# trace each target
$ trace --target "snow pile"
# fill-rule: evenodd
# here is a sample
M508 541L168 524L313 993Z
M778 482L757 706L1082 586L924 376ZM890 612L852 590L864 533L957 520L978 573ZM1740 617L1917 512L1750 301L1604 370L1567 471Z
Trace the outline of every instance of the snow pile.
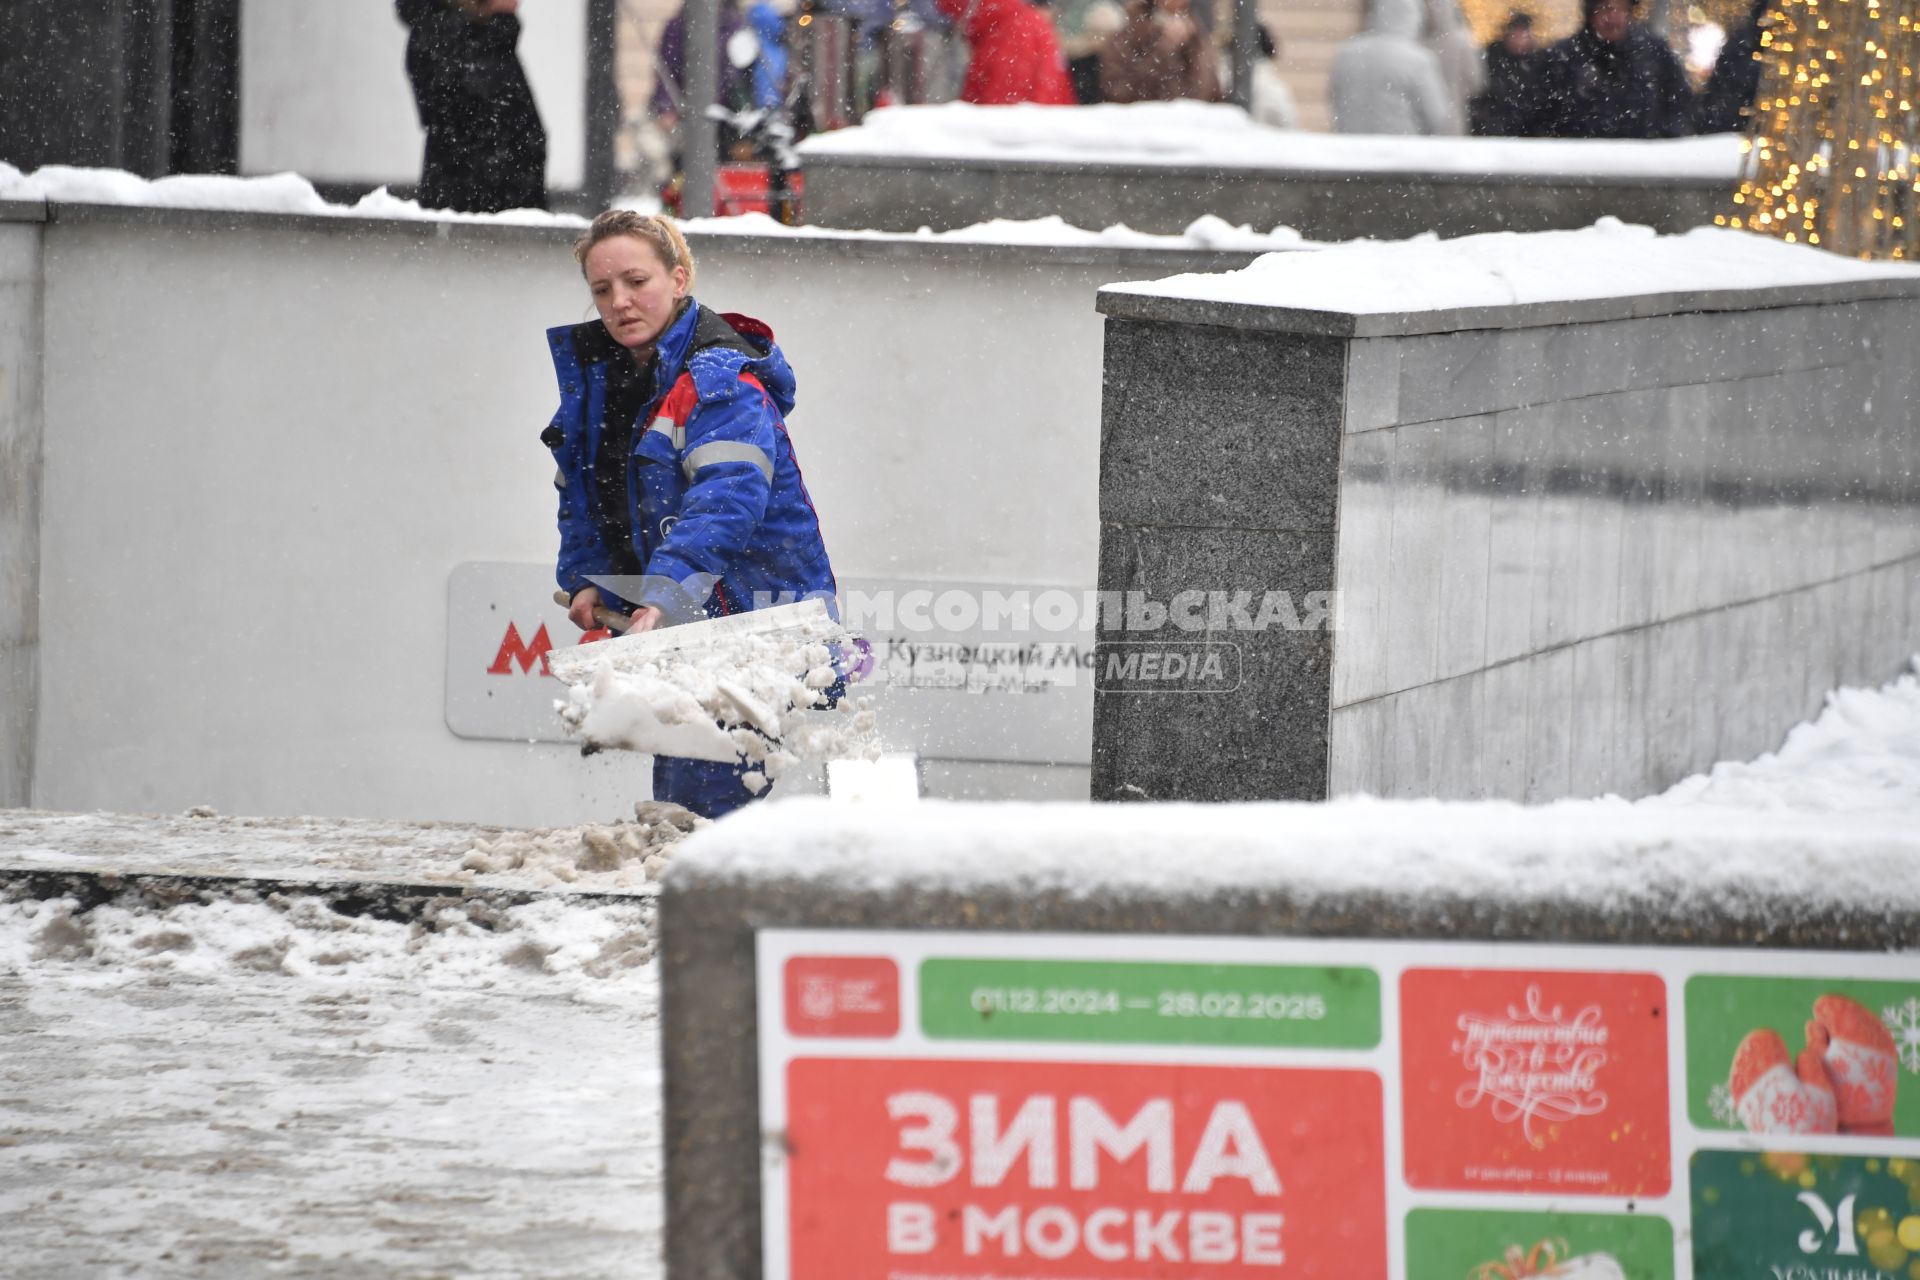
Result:
M842 806L807 799L748 809L696 836L669 874L726 882L805 879L877 889L905 887L971 892L987 886L1082 896L1095 889L1173 901L1263 886L1303 903L1391 897L1444 902L1577 903L1605 911L1685 918L1756 900L1875 916L1891 910L1920 911L1920 681L1911 674L1882 690L1835 693L1819 720L1794 732L1779 752L1747 765L1722 766L1661 796L1632 803L1613 797L1528 807L1506 802L1387 801L1357 797L1329 802L1222 805L915 804Z
M1404 241L1353 241L1308 254L1269 254L1240 270L1108 285L1101 293L1154 296L1347 314L1390 314L1629 296L1814 285L1893 279L1920 282L1920 265L1860 261L1742 231L1703 227L1678 235L1657 235L1652 229L1605 217L1588 229L1564 231L1479 234L1444 240L1429 233Z
M1124 224L1113 224L1099 231L1077 227L1057 215L1031 219L996 219L951 231L935 232L925 227L914 233L783 225L765 214L753 213L729 217L684 220L680 225L687 234L758 236L812 239L1040 246L1045 247L1098 247L1193 251L1271 252L1309 246L1294 228L1279 225L1263 233L1246 224L1234 225L1215 215L1202 215L1178 235L1135 231Z
M1821 716L1792 730L1779 750L1751 762L1728 762L1678 784L1662 795L1641 802L1646 808L1715 808L1761 813L1883 817L1920 826L1920 680L1911 674L1879 690L1845 689L1830 694Z
M840 698L837 710L823 714L829 689L841 678L834 659L834 647L852 639L820 611L816 621L771 631L719 632L695 646L654 647L675 641L675 629L629 640L617 639L549 655L553 673L571 686L566 699L555 704L563 723L588 746L621 748L659 755L749 764L743 780L755 794L799 761L878 757L877 719L869 699Z
M464 222L541 226L584 227L586 221L576 216L525 209L493 214L470 214L424 209L414 200L400 200L381 187L350 206L327 202L305 178L291 172L257 178L216 175L177 175L151 180L124 171L48 165L29 174L0 161L0 200L33 200L158 208Z
M637 802L634 822L540 830L506 832L494 839L479 839L460 865L464 870L482 875L522 874L543 885L569 884L584 888L637 888L659 879L680 840L709 821L678 805L660 801Z
M891 107L870 112L858 127L815 135L799 146L803 157L886 156L955 161L1147 164L1242 169L1275 169L1317 173L1391 173L1487 176L1520 175L1734 183L1739 178L1742 139L1732 135L1651 141L1394 137L1305 133L1262 127L1237 107L1182 101L1073 108L1034 106L979 106L961 103Z
M116 982L138 973L206 980L243 972L359 982L380 979L416 985L474 988L535 983L583 992L603 983L631 984L652 955L652 907L649 901L607 899L588 905L556 899L499 907L476 901L450 903L411 923L339 913L314 896L271 894L251 901L241 897L177 905L163 910L107 903L83 911L73 898L0 900L0 973L24 973L52 963L92 970Z

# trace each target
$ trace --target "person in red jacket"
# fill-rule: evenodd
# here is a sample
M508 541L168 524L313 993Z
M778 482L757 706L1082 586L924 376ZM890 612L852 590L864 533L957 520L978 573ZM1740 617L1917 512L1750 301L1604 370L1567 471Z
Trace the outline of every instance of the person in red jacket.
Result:
M1028 102L1052 105L1069 105L1077 103L1051 22L1043 12L1025 0L935 0L939 8L960 27L971 48L971 58L960 92L960 100L974 104L999 105Z

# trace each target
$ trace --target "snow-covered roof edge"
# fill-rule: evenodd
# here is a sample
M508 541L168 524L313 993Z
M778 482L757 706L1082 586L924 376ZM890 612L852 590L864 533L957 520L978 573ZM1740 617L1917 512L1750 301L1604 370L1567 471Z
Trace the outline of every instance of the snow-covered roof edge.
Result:
M1298 180L1408 180L1437 183L1725 187L1731 192L1742 162L1741 138L1729 135L1657 140L1601 140L1393 137L1280 130L1257 124L1236 106L1182 101L1062 108L1025 104L998 106L951 103L890 107L870 112L859 126L811 136L799 147L804 160L856 167L951 167L1103 172L1267 172Z
M1103 286L1096 306L1111 317L1357 338L1413 335L1469 329L1522 328L1703 312L1748 310L1890 298L1920 298L1920 265L1859 261L1751 233L1711 227L1665 236L1609 218L1583 230L1472 235L1446 240L1428 234L1405 241L1355 241L1329 246L1313 254L1265 255L1244 269Z
M415 202L394 197L383 188L350 205L327 202L305 179L292 173L264 176L182 175L150 180L123 171L49 166L26 175L0 161L0 222L133 222L230 228L276 226L333 234L392 234L437 238L517 238L529 235L547 243L570 241L587 223L583 217L537 210L516 210L498 214L466 214L423 209ZM1176 235L1139 232L1119 224L1097 229L1076 227L1057 216L1022 220L998 219L951 231L902 233L780 224L763 214L682 220L683 229L694 243L765 253L787 252L800 245L859 256L1043 254L1053 263L1120 264L1146 269L1241 264L1257 253L1311 247L1291 228L1254 229L1203 214Z

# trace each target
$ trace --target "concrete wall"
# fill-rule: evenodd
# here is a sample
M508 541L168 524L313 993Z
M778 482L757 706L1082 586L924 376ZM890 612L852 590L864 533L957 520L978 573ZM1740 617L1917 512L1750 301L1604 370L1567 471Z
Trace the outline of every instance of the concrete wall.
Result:
M1549 180L1525 175L1355 174L1075 162L807 154L807 219L819 225L909 231L921 226L950 230L994 218L1033 218L1057 214L1073 225L1099 227L1121 222L1139 231L1178 233L1205 213L1262 228L1289 225L1312 239L1403 238L1431 230L1446 237L1494 231L1530 231L1584 227L1607 215L1671 234L1707 224L1727 207L1728 182L1636 179Z
M1920 348L1920 297L1353 342L1351 346L1337 574L1350 626L1335 643L1329 790L1526 798L1650 792L1721 760L1747 759L1774 748L1787 728L1814 715L1828 689L1889 680L1920 647L1920 420L1910 353ZM1473 725L1480 750L1458 750Z
M41 224L36 221L0 222L0 807L26 805L32 792L36 711L38 703L40 498L42 321Z
M329 0L323 4L287 4L280 0L243 0L241 19L241 173L261 175L291 170L317 182L414 184L419 181L423 139L403 64L407 36L390 0ZM586 0L525 0L520 10L523 32L519 48L549 140L547 180L551 190L578 190L583 183L585 159Z
M568 746L457 739L445 725L448 578L470 561L550 564L554 549L550 456L538 440L556 396L541 329L592 315L563 231L58 207L45 253L46 428L40 720L33 802L46 807L173 810L204 802L230 812L462 819L520 824L609 819L646 792L644 759L614 752L585 762ZM699 242L701 298L769 320L799 371L800 404L790 423L841 576L1093 586L1101 320L1091 305L1100 283L1159 271L1218 268L1246 257L709 237ZM931 794L1085 796L1087 769L936 760L923 773ZM1009 735L1021 733L1015 698L1004 703Z
M1920 346L1920 292L1909 281L1480 310L1396 335L1389 315L1370 336L1335 333L1326 315L1102 295L1109 315L1102 491L1102 588L1154 594L1236 586L1336 592L1335 630L1162 636L1238 644L1246 668L1237 694L1095 690L1095 796L1169 798L1314 798L1339 793L1528 799L1653 792L1715 763L1768 751L1834 687L1887 681L1920 649L1920 417L1910 353Z

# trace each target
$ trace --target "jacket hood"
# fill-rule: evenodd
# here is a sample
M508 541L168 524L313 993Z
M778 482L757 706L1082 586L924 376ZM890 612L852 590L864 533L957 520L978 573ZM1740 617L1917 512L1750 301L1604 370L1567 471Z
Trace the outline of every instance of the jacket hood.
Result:
M1390 35L1416 40L1421 37L1425 24L1424 0L1371 0L1363 30L1373 34Z
M743 371L754 375L774 400L783 417L793 409L797 387L795 376L775 340L772 328L760 320L738 313L717 313L690 299L658 341L657 356L660 362L659 386L666 388L683 373L690 374L703 402L730 392ZM550 329L547 333L561 384L568 382L568 366L602 364L627 353L597 319Z

